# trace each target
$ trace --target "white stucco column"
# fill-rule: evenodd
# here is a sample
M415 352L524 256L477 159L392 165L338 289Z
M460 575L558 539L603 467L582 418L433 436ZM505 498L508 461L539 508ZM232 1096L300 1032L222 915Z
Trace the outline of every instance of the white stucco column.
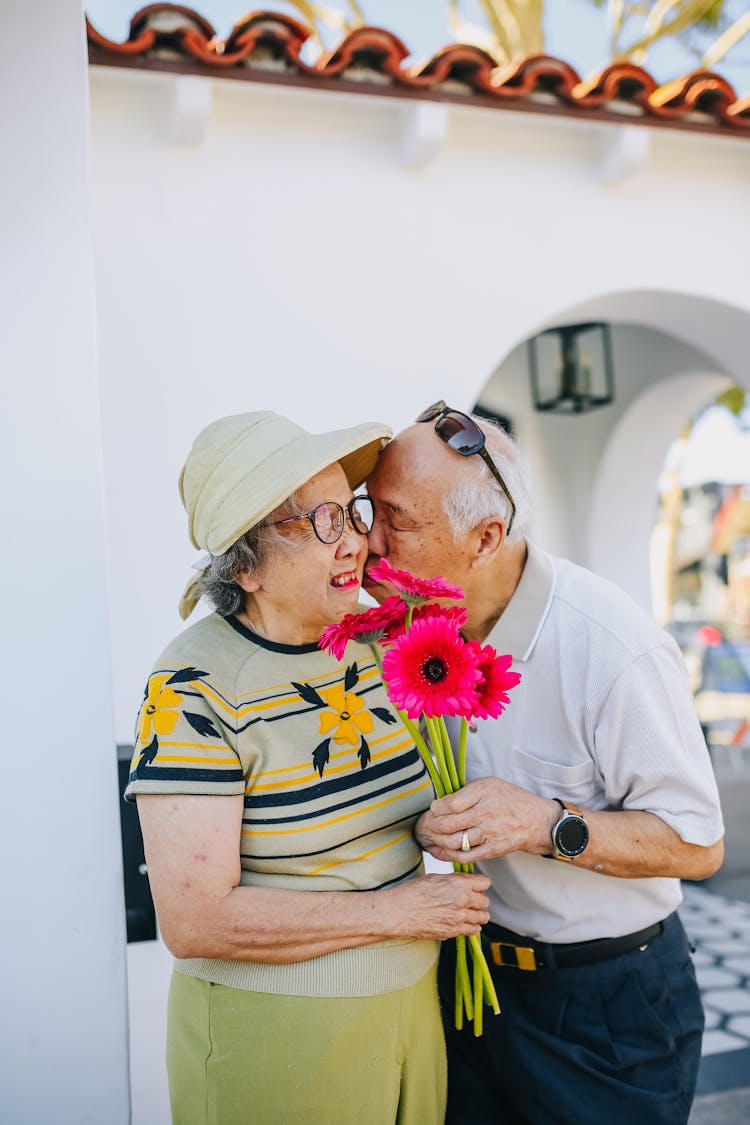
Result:
M125 1124L129 1118L124 919L109 656L93 270L89 223L87 65L81 0L3 0L3 62L0 71L0 519L0 715L2 719L0 818L3 872L0 911L2 1046L0 1050L0 1117L16 1125Z

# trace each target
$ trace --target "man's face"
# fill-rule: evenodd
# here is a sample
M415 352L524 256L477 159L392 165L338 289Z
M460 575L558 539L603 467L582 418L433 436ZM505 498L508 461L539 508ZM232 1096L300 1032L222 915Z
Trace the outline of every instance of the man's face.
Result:
M375 521L368 538L369 553L368 567L384 555L392 565L422 578L441 576L459 585L465 586L469 564L468 541L455 541L442 502L445 492L455 484L463 468L462 459L440 441L429 422L409 427L385 449L367 483L367 490L375 503ZM366 567L363 588L377 600L382 601L391 591L369 580Z

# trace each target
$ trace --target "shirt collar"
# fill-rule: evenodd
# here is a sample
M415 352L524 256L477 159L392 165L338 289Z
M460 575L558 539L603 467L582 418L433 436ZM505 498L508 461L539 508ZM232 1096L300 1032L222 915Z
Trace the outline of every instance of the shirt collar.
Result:
M550 608L555 588L555 574L553 560L548 554L527 541L527 558L518 584L511 598L487 639L499 652L511 654L515 661L527 661L530 656Z

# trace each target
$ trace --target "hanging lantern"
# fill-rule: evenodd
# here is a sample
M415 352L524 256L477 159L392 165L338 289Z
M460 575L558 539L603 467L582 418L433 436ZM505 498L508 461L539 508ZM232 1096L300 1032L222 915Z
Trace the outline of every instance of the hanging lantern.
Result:
M583 413L614 402L613 364L610 326L606 323L590 322L547 329L528 341L530 379L535 408L540 411L573 414Z

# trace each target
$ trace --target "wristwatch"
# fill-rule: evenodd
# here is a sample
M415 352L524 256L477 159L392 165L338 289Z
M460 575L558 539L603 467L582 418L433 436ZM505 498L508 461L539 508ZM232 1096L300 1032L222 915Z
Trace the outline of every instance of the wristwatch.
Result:
M554 849L552 858L567 861L571 861L583 853L589 842L589 830L580 808L569 802L565 802L558 798L554 798L561 807L562 815L552 828L551 836Z

